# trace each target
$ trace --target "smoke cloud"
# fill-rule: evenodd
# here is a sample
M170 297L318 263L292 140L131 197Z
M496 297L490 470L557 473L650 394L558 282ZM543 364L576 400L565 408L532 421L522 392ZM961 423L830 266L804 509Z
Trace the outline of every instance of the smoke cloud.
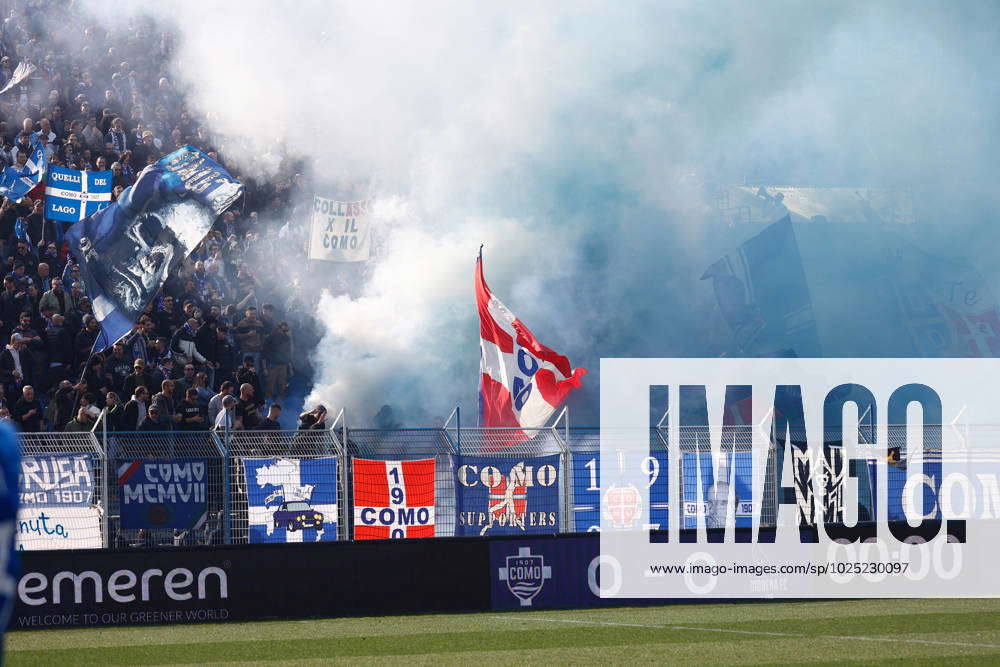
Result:
M472 277L476 250L484 242L486 276L496 294L550 346L593 371L572 401L575 424L596 423L599 358L613 356L718 356L731 342L708 282L698 280L705 267L757 230L721 229L711 225L710 183L754 179L777 183L919 187L923 198L926 227L942 247L970 257L996 283L990 257L996 189L988 184L999 145L995 3L599 2L572 3L280 2L210 3L202 1L165 4L163 16L180 33L174 74L209 118L213 129L233 139L224 152L245 174L273 175L281 151L308 157L322 196L356 197L358 182L374 183L381 250L377 263L348 295L316 279L305 282L328 332L315 354L320 372L311 400L348 408L353 423L365 422L386 402L409 425L427 424L459 403L471 412L476 404L479 346Z

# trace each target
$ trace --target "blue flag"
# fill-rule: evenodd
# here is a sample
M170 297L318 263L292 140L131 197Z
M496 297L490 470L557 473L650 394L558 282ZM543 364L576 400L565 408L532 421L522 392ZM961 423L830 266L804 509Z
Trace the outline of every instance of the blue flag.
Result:
M35 187L40 183L47 170L48 162L44 147L35 136L31 141L32 150L24 167L23 168L5 167L0 177L0 194L15 202L19 202Z
M54 165L50 168L46 183L46 195L45 218L69 222L78 222L111 204L112 171L88 172L68 169Z
M196 148L186 145L143 169L134 184L124 190L117 202L72 226L66 233L70 248L80 264L82 277L103 333L94 345L96 352L105 349L130 331L133 324L168 276L204 238L217 216L237 200L244 188L220 165Z

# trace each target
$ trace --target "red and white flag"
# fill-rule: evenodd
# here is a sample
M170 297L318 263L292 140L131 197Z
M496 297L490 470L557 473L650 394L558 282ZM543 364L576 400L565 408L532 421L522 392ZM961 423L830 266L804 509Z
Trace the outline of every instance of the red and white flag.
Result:
M481 251L476 264L476 297L480 320L481 356L480 427L540 428L545 426L548 419L572 390L580 387L582 377L587 371L582 368L573 369L568 359L540 343L528 328L510 312L500 300L492 294L484 278Z

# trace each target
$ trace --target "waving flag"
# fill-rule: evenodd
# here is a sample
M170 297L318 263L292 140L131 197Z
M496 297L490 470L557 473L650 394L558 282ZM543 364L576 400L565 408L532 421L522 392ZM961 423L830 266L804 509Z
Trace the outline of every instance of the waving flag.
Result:
M540 343L530 330L508 310L504 304L491 293L483 275L481 249L476 265L476 297L480 320L481 356L480 427L540 428L544 426L548 419L572 390L580 386L582 377L587 371L582 368L573 369L568 359ZM525 439L531 437L522 433Z
M0 95L6 92L23 81L35 71L36 67L30 63L22 61L17 66L13 72L10 80L0 90Z
M15 202L19 202L33 189L41 182L47 170L48 162L44 147L36 136L31 141L31 151L24 168L5 167L0 175L0 194Z
M125 189L115 203L74 224L66 233L70 248L78 260L86 287L103 334L95 344L96 352L105 349L127 333L169 274L175 270L208 232L217 216L241 196L243 188L225 169L197 148L185 146L144 168L133 185Z

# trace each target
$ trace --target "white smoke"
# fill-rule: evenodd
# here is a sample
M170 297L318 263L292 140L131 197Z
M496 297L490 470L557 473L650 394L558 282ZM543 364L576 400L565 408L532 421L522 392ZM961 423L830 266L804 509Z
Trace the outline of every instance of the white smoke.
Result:
M281 150L310 157L323 182L348 184L371 178L377 185L383 254L356 298L335 295L318 284L307 284L329 332L316 354L321 372L312 398L365 421L387 402L413 425L447 413L456 404L474 407L479 347L471 278L475 252L485 242L487 278L495 292L549 345L595 372L600 356L718 355L727 341L708 285L697 280L705 266L730 248L705 234L705 180L736 182L747 173L779 182L888 183L973 179L988 172L999 143L992 115L997 95L989 25L995 25L996 8L984 5L881 3L616 3L276 2L216 3L201 1L165 4L161 18L172 21L181 36L175 74L218 130L247 144L226 149L244 173L274 174ZM581 402L592 415L597 375L590 375Z

